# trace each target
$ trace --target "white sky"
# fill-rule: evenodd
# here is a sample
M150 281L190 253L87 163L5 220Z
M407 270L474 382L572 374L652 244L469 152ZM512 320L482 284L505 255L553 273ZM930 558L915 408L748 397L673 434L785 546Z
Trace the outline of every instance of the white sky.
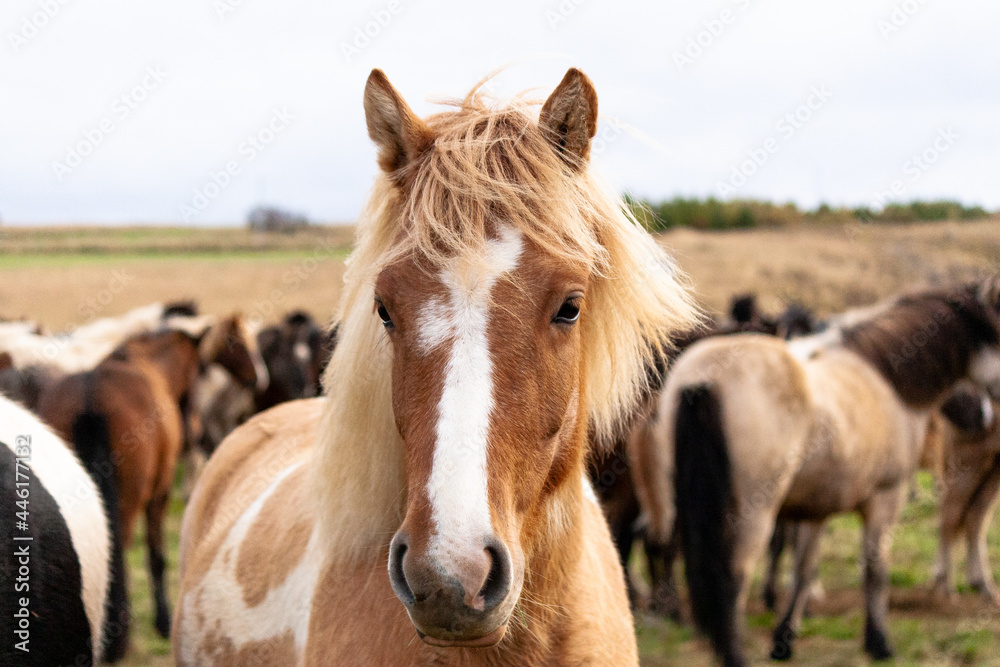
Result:
M617 186L651 198L713 195L747 156L773 137L776 149L733 196L795 201L803 206L868 203L896 182L902 199L947 197L1000 209L1000 3L993 0L739 0L644 2L597 0L486 3L394 0L395 15L350 61L341 51L379 10L388 15L389 1L331 2L296 0L62 0L4 0L0 9L0 220L5 224L62 223L175 223L226 162L235 161L240 172L188 221L197 225L241 224L251 206L266 202L304 213L315 221L351 221L363 203L375 172L374 149L366 136L361 99L369 69L380 66L419 114L434 110L427 97L461 95L489 70L531 55L496 80L498 92L512 94L534 86L545 96L571 64L582 68L596 84L608 140L595 158L601 171ZM112 131L61 180L53 165L103 123ZM808 100L812 87L824 87L833 94L797 129L777 124ZM276 109L293 117L253 159L246 139L273 120ZM730 23L700 36L707 46L695 60L679 69L674 57L725 11ZM167 74L158 84L151 77L126 118L120 97L142 83L149 67ZM908 161L914 153L935 156L935 136L950 129L951 140L938 140L937 160L925 170ZM48 3L59 10L34 32L30 24ZM635 129L614 137L613 118ZM899 29L885 36L895 10ZM553 26L561 6L567 17Z

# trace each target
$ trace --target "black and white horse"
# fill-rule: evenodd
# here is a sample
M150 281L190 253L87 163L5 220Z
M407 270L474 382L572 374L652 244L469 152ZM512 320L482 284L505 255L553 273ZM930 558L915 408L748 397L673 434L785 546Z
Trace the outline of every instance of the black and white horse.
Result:
M0 665L95 665L101 654L102 633L109 582L110 533L100 492L73 452L35 416L16 403L0 395L0 504L3 544L0 554L0 637Z

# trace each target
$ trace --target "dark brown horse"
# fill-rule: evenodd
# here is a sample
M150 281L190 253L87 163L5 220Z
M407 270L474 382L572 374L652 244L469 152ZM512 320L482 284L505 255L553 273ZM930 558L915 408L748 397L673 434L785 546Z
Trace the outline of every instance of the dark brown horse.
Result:
M201 368L213 362L224 366L241 382L252 386L258 380L241 317L233 316L213 324L198 335L173 329L139 335L125 341L93 370L64 377L41 393L37 413L76 448L85 464L92 455L111 453L112 469L101 474L117 476L117 520L112 526L115 541L113 563L118 572L112 585L110 622L105 660L121 658L128 646L129 613L121 551L131 543L138 514L145 512L148 561L155 599L155 627L162 636L169 636L170 617L164 584L163 522L185 433L185 413L189 396Z

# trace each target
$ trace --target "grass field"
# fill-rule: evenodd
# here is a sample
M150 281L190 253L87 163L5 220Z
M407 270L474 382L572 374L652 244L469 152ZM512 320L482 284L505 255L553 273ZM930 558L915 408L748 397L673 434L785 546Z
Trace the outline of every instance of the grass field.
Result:
M98 316L112 315L154 300L196 298L207 312L241 311L266 321L291 308L304 308L321 318L329 317L337 303L350 229L316 229L288 236L256 236L242 230L179 230L171 228L111 230L62 228L41 230L0 229L0 317L27 316L59 331ZM719 312L734 292L758 291L764 307L773 311L790 301L799 301L825 314L874 301L910 286L946 282L1000 271L1000 219L969 223L937 223L904 227L850 226L710 234L681 229L663 236L707 308ZM893 548L891 634L902 665L1000 665L1000 616L981 605L969 592L951 601L932 600L928 587L936 546L936 497L931 479L921 474L916 500L908 506ZM857 518L845 515L830 522L824 543L821 575L828 595L805 623L795 662L812 665L867 665L860 648L863 622L858 557L860 534ZM644 665L711 665L710 654L689 628L641 614L636 623ZM129 552L134 619L132 652L125 665L172 665L169 643L154 636L143 550L135 545ZM752 656L763 665L775 619L763 611L756 591L751 606ZM168 526L171 558L170 591L176 592L176 550L182 503L174 500ZM1000 527L991 533L990 551L996 576L1000 579Z

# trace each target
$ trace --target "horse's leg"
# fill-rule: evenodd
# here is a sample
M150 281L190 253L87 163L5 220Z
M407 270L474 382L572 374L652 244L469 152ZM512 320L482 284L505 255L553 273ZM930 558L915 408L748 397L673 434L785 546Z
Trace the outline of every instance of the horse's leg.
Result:
M983 595L994 604L1000 606L1000 595L994 582L988 558L987 535L993 511L1000 493L1000 459L986 474L980 483L966 514L964 523L967 542L967 563L968 581L971 587Z
M906 495L906 484L902 483L892 489L876 493L862 507L864 525L862 550L864 562L864 586L866 609L866 617L864 647L867 653L876 661L892 658L893 652L887 637L887 620L889 597L889 575L887 558L891 545L891 532L898 520Z
M680 537L679 530L675 524L675 528L668 542L664 545L655 545L649 542L645 543L647 559L650 565L651 587L650 609L669 618L676 624L682 624L681 603L676 584L674 573L674 564L679 551Z
M795 562L792 592L785 615L774 631L771 658L775 660L789 660L793 653L792 646L800 625L813 583L816 578L819 555L819 543L823 530L824 522L800 522L796 526Z
M779 519L768 544L768 564L763 596L765 607L770 611L775 611L777 602L777 588L780 571L780 561L785 547L789 522Z
M154 497L146 507L146 532L148 555L148 565L154 593L155 615L155 626L158 633L165 638L170 637L170 613L168 607L164 579L166 564L163 547L164 543L163 525L169 498L169 493L161 493Z
M939 597L946 598L953 594L952 567L952 547L966 521L967 510L972 500L977 477L975 471L959 462L951 461L945 472L940 510L939 547L934 572L934 594Z

